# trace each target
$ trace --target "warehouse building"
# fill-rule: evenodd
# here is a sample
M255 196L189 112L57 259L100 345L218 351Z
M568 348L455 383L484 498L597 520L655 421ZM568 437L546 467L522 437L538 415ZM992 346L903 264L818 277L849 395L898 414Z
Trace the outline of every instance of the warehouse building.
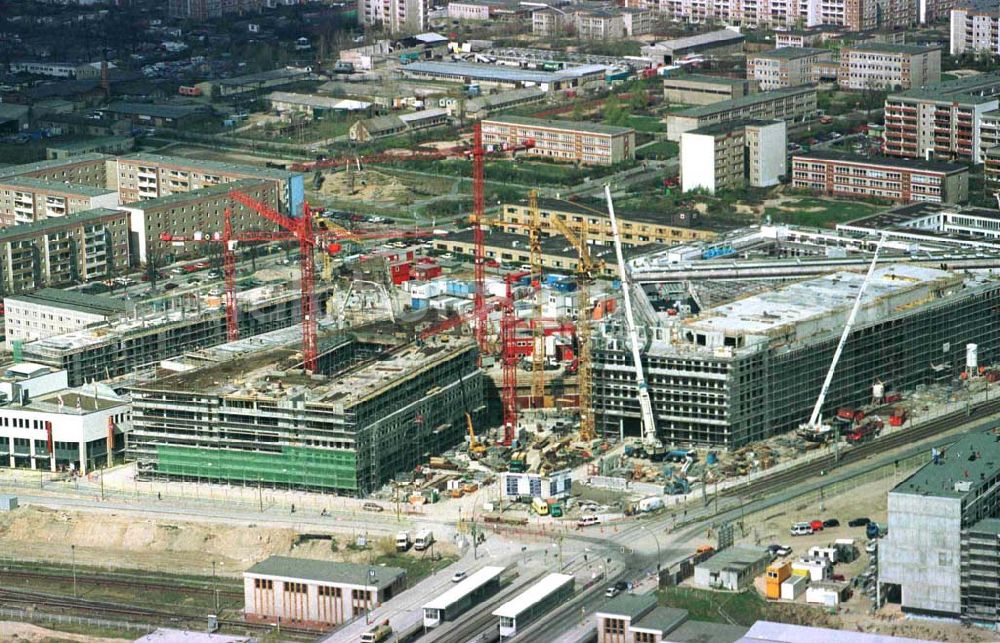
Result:
M484 145L508 146L513 147L531 140L535 145L525 151L525 155L540 156L554 160L596 165L611 165L635 158L635 129L580 122L541 119L517 116L499 116L482 120L482 135Z
M806 153L795 154L792 158L792 187L809 189L831 196L854 197L871 197L890 200L900 203L922 202L961 203L968 200L969 169L967 165L937 161L926 161L918 159L907 159L867 157L832 151L819 150Z
M120 198L123 205L185 192L190 192L245 179L259 179L274 182L282 212L296 216L301 214L304 202L304 182L301 174L270 168L240 165L230 163L142 153L117 158L116 176Z
M7 349L12 351L16 342L22 343L77 330L91 325L106 323L134 312L134 305L119 298L84 294L77 291L45 288L28 294L9 296L3 298L5 336Z
M547 92L604 85L606 65L582 65L551 72L487 64L461 62L421 61L405 65L398 70L406 77L467 84L472 83L478 84L484 89L496 87L511 89L527 87L538 87Z
M641 48L639 53L644 57L651 58L655 64L670 64L692 55L713 56L717 57L742 54L745 40L745 36L735 30L724 29L670 40L656 42Z
M817 108L815 86L800 86L753 94L671 113L667 116L668 140L679 142L683 132L721 123L748 120L784 120L789 133L802 128L816 118Z
M122 320L106 325L99 325L30 342L23 346L24 359L68 371L69 385L78 386L86 382L118 378L154 368L162 361L194 350L224 343L227 337L226 318L220 302L217 297L214 305L199 301L190 311L183 307L168 312ZM250 337L297 324L300 319L300 290L296 287L267 286L237 293L238 319L241 337ZM330 291L329 286L316 286L317 309L322 310Z
M681 136L680 153L680 173L682 192L701 189L713 194L719 190L739 190L747 187L769 187L777 185L787 172L786 143L786 125L783 120L769 121L747 121L727 122L708 126L685 132Z
M0 230L0 274L6 293L13 294L33 291L43 287L65 285L107 277L130 266L128 214L122 211L109 209L96 209L75 214L28 223Z
M842 272L802 281L741 298L736 298L699 310L697 299L682 291L656 310L649 296L637 296L635 310L650 335L643 359L660 438L668 444L718 445L734 448L797 428L809 416L864 275ZM1000 324L988 323L1000 298L1000 279L987 275L965 275L907 264L878 266L873 274L822 410L827 418L840 406L855 406L871 399L871 382L880 381L898 391L945 377L956 377L965 367L965 344L977 343L983 364L1000 358ZM598 426L614 434L637 434L640 417L624 335L618 318L607 319L595 336L594 405ZM693 312L676 314L675 299Z
M888 534L880 543L879 582L900 587L903 613L936 618L961 619L964 623L996 629L1000 623L1000 585L996 571L1000 565L1000 519L1000 432L993 430L968 433L939 454L928 456L928 463L888 493Z
M474 119L481 119L493 113L525 105L543 102L546 98L546 93L541 89L534 87L510 90L476 97L465 102L464 107L466 117Z
M366 495L405 471L463 441L466 411L479 415L483 409L483 383L474 342L468 340L398 346L386 345L387 338L335 333L321 347L318 373L311 375L301 370L300 340L293 336L282 346L246 342L242 353L220 347L227 359L132 387L135 431L129 445L130 458L137 460L140 473L171 478L211 480L233 484L263 484L319 490L357 496Z
M115 208L118 204L118 195L116 190L85 185L51 181L19 176L5 179L0 178L0 227L5 227L65 216L76 213L99 208Z
M406 588L406 572L401 568L275 556L271 556L243 572L245 605L244 610L246 621L272 623L291 626L326 628L348 622L379 607Z
M43 365L23 362L4 366L0 380L0 466L56 471L74 471L84 475L92 469L109 465L109 448L113 458L120 462L124 452L125 436L131 427L131 407L128 399L120 396L107 386L95 383L75 388L68 388L66 373Z
M306 94L285 92L272 92L266 97L271 109L281 114L292 113L304 116L309 119L322 118L330 113L340 113L363 112L368 110L372 107L371 103L362 101Z
M739 98L758 91L756 82L749 80L697 74L690 74L674 77L669 76L663 79L664 99L669 104L704 105Z
M50 144L46 149L46 157L50 160L63 160L93 153L114 155L119 154L127 154L135 148L135 138L131 136L102 136L93 139L71 143Z
M718 234L711 229L696 227L691 220L691 216L673 212L638 212L626 210L615 210L623 247L637 247L653 243L672 245L694 241L714 239ZM609 217L603 206L589 207L578 202L540 197L537 201L540 229L543 237L554 237L561 242L564 238L555 226L552 219L558 219L577 235L584 234L591 244L608 245L614 242ZM527 235L525 225L531 222L532 217L528 202L523 200L518 202L501 204L498 213L498 228L512 234Z

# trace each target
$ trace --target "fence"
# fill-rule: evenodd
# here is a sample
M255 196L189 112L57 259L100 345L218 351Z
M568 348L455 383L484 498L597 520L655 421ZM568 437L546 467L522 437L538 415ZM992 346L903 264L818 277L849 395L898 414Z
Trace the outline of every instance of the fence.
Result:
M158 627L150 624L115 621L77 616L50 614L33 610L22 610L10 608L0 608L0 620L7 620L40 624L44 623L58 625L116 630L131 632L137 632L143 635L154 631Z

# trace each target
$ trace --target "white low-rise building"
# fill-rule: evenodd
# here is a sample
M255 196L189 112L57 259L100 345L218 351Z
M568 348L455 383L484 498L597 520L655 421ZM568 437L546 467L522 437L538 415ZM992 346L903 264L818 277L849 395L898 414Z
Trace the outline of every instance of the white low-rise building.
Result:
M105 323L128 315L135 308L132 304L116 298L88 295L75 291L45 288L32 293L5 297L3 301L4 306L5 338L7 350L13 350L16 342L24 343L82 329L95 324Z

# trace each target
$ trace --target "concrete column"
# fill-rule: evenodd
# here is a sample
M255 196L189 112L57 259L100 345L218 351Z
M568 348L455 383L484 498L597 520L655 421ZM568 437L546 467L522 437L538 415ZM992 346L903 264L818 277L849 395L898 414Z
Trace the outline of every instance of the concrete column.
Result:
M35 448L35 441L32 437L29 440L29 460L31 469L34 470L37 468Z
M8 442L9 451L9 468L15 468L14 445L14 437L12 436L7 438Z

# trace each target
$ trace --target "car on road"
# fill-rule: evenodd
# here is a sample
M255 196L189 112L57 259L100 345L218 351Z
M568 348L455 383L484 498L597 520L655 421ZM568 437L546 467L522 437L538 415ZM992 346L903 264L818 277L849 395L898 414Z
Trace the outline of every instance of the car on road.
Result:
M613 598L620 594L621 590L614 586L611 586L606 589L605 596L607 598Z
M848 522L848 527L858 527L867 526L871 521L871 519L867 517L860 517L852 519Z
M840 523L838 519L828 519L823 521L823 528L832 528L839 527Z
M376 503L372 502L367 502L363 504L363 509L368 511L381 512L385 509L380 505Z
M451 581L455 583L461 582L467 578L467 571L458 571L453 574Z
M618 581L614 583L613 587L614 587L620 591L624 591L628 589L628 583L625 581Z
M200 284L202 280L200 278L196 277L192 277L187 280L188 285L189 284L194 285Z
M165 291L175 289L179 287L178 283L169 282L165 284L164 283L163 288Z
M176 275L180 275L185 274L185 270L181 267L171 268L170 273Z
M801 522L793 525L790 530L790 534L793 536L810 535L814 533L814 531L810 523L806 522Z

